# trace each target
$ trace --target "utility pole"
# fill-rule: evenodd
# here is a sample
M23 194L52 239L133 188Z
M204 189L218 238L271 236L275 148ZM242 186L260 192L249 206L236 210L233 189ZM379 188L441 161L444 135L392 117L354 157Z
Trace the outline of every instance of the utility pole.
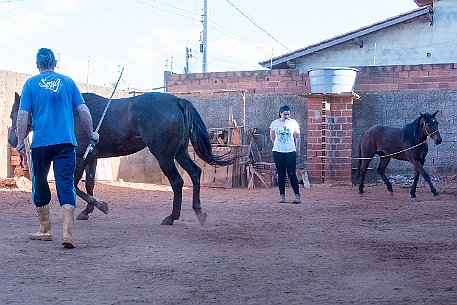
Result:
M186 65L184 69L184 73L187 74L189 74L190 73L189 68L189 58L193 57L192 56L191 52L193 51L190 48L186 47Z
M200 47L200 52L203 53L202 66L202 73L206 73L207 71L207 0L204 0L204 5L202 19L203 28L202 37L202 41Z
M59 72L60 74L60 53L57 53L56 66L58 74Z
M89 78L90 66L90 54L88 55L87 66L87 71L86 84L88 87L89 82Z

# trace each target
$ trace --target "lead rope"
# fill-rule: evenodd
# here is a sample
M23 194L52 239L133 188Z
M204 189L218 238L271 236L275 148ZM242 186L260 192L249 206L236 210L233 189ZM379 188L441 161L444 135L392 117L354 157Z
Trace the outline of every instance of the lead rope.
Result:
M105 108L103 112L99 122L95 130L98 134L98 132L103 121L106 113L111 102L117 87L121 79L124 69L123 67L118 78L111 95ZM85 152L83 156L83 160L87 160L86 159L89 153L91 153L94 149L97 143L93 140L91 139L87 145L86 151Z

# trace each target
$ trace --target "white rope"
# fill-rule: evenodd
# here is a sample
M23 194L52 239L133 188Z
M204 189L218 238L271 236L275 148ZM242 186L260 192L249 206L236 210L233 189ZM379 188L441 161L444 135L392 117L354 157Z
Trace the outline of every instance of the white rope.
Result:
M422 142L406 149L393 153L386 155L379 156L380 158L389 157L398 154L402 153L415 148L426 143L428 141L428 137L437 132L439 130L436 130L433 132L429 134L428 133L426 129L425 128L425 132L427 133L427 138ZM358 160L370 160L374 158L363 158L359 157L361 158L353 158L351 159Z

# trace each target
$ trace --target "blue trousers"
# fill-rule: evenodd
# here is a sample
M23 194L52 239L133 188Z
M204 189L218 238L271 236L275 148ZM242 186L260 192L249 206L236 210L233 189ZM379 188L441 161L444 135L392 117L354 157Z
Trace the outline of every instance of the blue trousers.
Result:
M36 207L48 205L51 199L51 194L48 183L47 178L50 168L51 162L53 162L53 167L57 192L58 198L60 205L68 204L76 206L76 191L74 183L74 174L76 163L76 157L75 148L71 143L60 144L33 148L31 150L31 164L32 186L32 200Z
M273 151L273 157L278 175L278 186L280 194L285 194L286 172L288 176L295 195L299 194L299 187L298 180L296 176L296 151L292 152L284 153Z

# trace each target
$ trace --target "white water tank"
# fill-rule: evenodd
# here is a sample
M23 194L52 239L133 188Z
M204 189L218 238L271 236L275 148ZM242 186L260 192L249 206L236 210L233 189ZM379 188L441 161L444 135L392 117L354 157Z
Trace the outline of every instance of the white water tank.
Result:
M335 94L352 93L354 92L355 81L358 70L354 68L344 67L327 67L323 68L314 68L309 70L308 72L310 80L311 93L319 94L320 93L331 93Z

